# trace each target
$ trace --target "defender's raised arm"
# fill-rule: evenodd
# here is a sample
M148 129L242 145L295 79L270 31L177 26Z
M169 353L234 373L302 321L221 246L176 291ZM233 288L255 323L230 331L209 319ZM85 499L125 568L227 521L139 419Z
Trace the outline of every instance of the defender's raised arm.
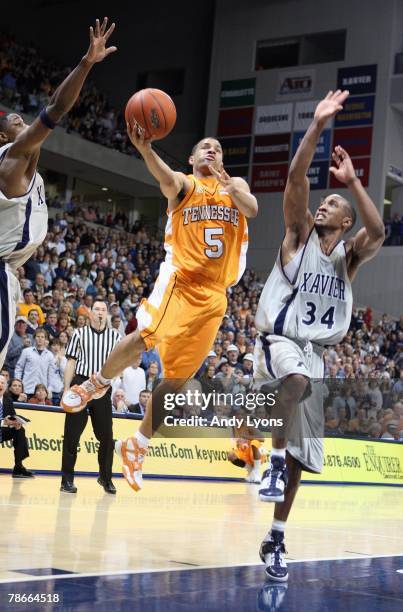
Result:
M55 91L47 108L43 110L38 118L28 127L19 133L8 153L11 157L23 154L27 155L40 146L52 129L73 106L79 95L88 74L92 67L118 49L114 46L107 48L106 45L108 40L115 28L114 22L107 30L108 18L104 17L102 25L97 18L95 28L90 27L90 44L86 53L76 67L60 85Z
M286 240L289 244L290 249L296 249L300 244L304 243L313 224L313 218L308 208L309 188L309 181L307 175L308 170L312 162L320 136L328 121L332 118L342 109L342 105L348 96L350 92L338 90L334 92L330 91L324 99L320 102L316 108L313 120L302 140L291 163L288 176L283 202L283 207L286 230Z

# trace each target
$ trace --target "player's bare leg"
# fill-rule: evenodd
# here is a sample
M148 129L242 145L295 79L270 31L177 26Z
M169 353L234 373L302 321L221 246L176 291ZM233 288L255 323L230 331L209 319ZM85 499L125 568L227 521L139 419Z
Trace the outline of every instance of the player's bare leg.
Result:
M253 465L249 466L249 472L245 480L250 483L257 484L261 484L261 472L260 474L261 466L261 455L260 451L258 447L252 444L251 447L253 459Z
M147 454L150 440L163 421L167 413L164 404L164 398L167 393L174 393L182 387L186 380L163 380L153 392L147 403L144 416L138 431L132 436L125 440L118 440L115 445L115 451L122 459L123 464L122 471L129 485L133 490L137 491L141 489L142 485L142 467L145 455Z
M285 525L299 487L301 476L301 464L287 453L286 460L288 475L288 481L284 495L284 502L275 504L274 515L272 526L263 541L260 548L260 557L266 566L265 570L266 574L271 580L282 582L288 580L288 571L286 562L284 557L286 553L285 547L284 536Z
M293 374L287 377L280 386L275 406L272 409L272 418L278 419L282 419L283 423L282 427L273 428L272 435L272 450L270 456L269 468L263 473L262 485L259 491L259 496L262 501L277 502L284 502L284 491L287 484L286 448L288 437L288 431L291 426L298 407L298 404L304 394L309 381L305 376Z

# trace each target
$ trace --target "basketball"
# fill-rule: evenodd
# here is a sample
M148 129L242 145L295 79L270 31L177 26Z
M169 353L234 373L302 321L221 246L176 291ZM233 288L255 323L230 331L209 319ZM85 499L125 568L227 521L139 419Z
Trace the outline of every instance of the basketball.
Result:
M148 88L136 92L128 101L125 110L125 116L126 122L132 125L135 120L145 131L145 137L157 140L164 138L171 132L176 122L177 113L175 105L170 96L163 91L158 89Z

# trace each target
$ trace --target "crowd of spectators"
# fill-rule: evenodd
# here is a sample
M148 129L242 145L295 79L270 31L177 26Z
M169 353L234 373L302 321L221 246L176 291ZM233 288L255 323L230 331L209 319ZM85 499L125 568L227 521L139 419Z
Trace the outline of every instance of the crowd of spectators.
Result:
M139 222L130 228L124 213L96 219L97 224L85 220L85 210L74 217L60 211L50 223L47 236L42 246L18 273L23 299L19 305L14 334L9 347L5 365L16 395L23 401L58 404L63 388L63 374L66 363L65 350L74 329L87 324L89 311L95 299L106 300L109 313L108 323L123 335L137 328L136 311L141 300L150 294L164 256L163 242ZM327 432L400 438L403 425L403 316L396 322L386 315L375 321L371 309L354 309L349 332L341 343L325 351L325 373L328 390L325 406ZM252 393L253 351L257 333L254 320L262 284L254 271L247 270L239 284L228 291L228 308L211 351L196 375L198 388L207 394L212 391L246 395ZM155 389L161 376L161 365L157 350L143 354L140 361L131 365L113 385L113 406L116 411L143 415L148 394ZM214 413L225 416L236 413L237 405L229 399L226 404L214 407ZM258 410L261 417L270 416L263 407Z
M385 246L399 246L403 245L403 216L396 212L391 219L385 222Z
M3 33L0 36L0 99L8 106L13 108L17 112L22 112L35 115L47 104L54 90L66 77L71 71L70 67L61 67L49 58L44 58L33 44L25 45L19 44L13 36ZM62 124L69 133L75 133L86 139L128 154L135 155L136 151L131 145L126 133L125 124L122 114L109 104L106 98L90 80L85 84L79 99L70 112L65 118Z
M96 298L106 300L109 312L109 323L123 335L137 328L136 311L141 300L149 295L164 256L163 242L139 222L131 226L125 213L103 215L94 207L82 208L77 195L64 204L57 195L49 203L62 211L50 223L46 240L18 274L23 294L3 373L10 378L10 390L19 401L58 404L63 388L63 374L66 363L65 350L74 328L86 325L90 308ZM343 342L325 353L326 378L330 380L325 407L327 432L399 438L403 429L403 315L397 323L384 314L379 322L374 320L371 309L354 309L350 329ZM245 395L252 392L253 350L257 333L254 320L262 284L253 270L247 270L239 284L228 292L228 308L213 346L194 383L204 392L215 391ZM47 103L55 88L70 71L41 56L33 45L22 46L11 36L0 33L0 100L17 111L35 114ZM77 103L64 121L65 130L125 153L135 154L135 149L129 144L122 116L108 102L104 95L89 81L85 86ZM141 361L129 367L113 385L113 405L116 411L143 415L148 394L155 388L161 375L161 364L156 350L143 354ZM403 220L397 213L387 225L386 244L403 245ZM229 402L214 409L217 414L228 415L238 408ZM260 417L266 412L262 406Z
M14 36L0 31L0 101L15 112L36 115L47 105L55 89L71 72L71 67L62 67L49 58L45 58L33 44L24 45L17 42ZM133 156L141 157L131 143L126 133L126 124L123 113L112 105L91 80L87 80L76 103L60 124L69 133L76 134L85 139ZM174 169L183 170L182 164L157 147L159 154L168 161Z

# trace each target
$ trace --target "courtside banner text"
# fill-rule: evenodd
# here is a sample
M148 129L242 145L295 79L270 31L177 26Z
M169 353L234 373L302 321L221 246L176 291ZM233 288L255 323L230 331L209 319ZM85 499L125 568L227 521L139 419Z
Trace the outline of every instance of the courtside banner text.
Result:
M234 445L232 428L227 428L227 437L223 438L223 430L217 427L217 437L204 438L205 428L192 427L181 433L182 437L168 438L154 437L145 464L145 474L157 476L182 476L208 478L244 478L244 472L227 461L227 453ZM304 472L303 479L313 482L339 482L396 485L403 485L403 443L399 443L341 438L324 438L324 468L322 474L318 475ZM60 411L45 411L34 409L21 409L17 407L17 412L31 420L26 430L31 455L24 463L28 469L56 472L60 472L64 419L64 413ZM97 459L98 444L89 422L81 438L76 468L77 472L97 474L98 470ZM114 438L127 437L137 431L141 421L124 418L114 418ZM11 469L13 465L13 452L10 442L0 443L0 469ZM119 460L115 456L113 467L114 473L120 473L121 467ZM271 441L269 437L263 444L268 450L271 446Z

